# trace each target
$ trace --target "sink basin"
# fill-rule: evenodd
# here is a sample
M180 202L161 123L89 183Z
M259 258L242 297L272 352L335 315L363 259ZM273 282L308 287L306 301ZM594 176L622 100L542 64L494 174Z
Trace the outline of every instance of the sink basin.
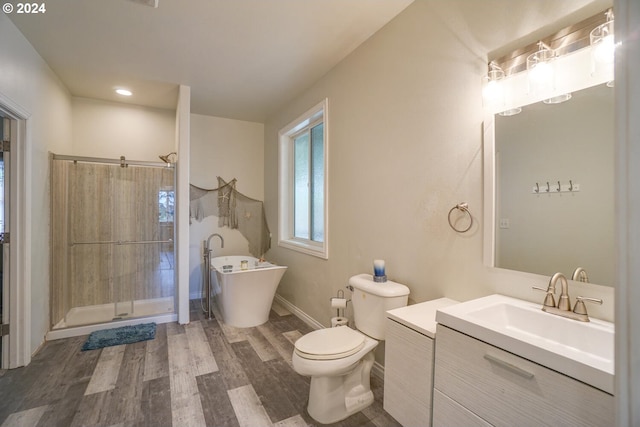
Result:
M590 322L582 322L543 312L540 304L533 303L501 295L492 295L440 309L436 312L436 321L439 323L574 378L612 394L614 387L614 324L592 318Z

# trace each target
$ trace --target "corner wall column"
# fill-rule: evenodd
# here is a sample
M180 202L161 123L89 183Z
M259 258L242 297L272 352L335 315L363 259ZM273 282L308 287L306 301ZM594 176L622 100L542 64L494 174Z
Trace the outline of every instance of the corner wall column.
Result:
M177 254L176 258L177 292L178 300L177 304L178 320L180 324L189 324L189 191L190 157L190 86L180 85L179 90L178 103L176 111L176 150L178 157L176 168L176 183L177 187L176 196L176 229L175 233Z

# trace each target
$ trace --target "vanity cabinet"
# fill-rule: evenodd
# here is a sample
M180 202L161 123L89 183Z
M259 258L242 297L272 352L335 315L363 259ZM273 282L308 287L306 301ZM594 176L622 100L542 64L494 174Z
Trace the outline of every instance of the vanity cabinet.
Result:
M385 345L384 400L383 405L384 409L401 424L406 427L431 426L431 408L433 385L434 339L436 330L435 313L438 308L457 303L444 297L440 299L387 311Z
M387 319L386 324L384 399L383 406L385 410L401 424L406 427L413 426L429 426L431 402L433 362L433 339L417 332L396 322L395 320Z
M439 324L437 328L437 343L435 355L433 427L480 426L606 426L614 424L614 400L612 395L550 369Z

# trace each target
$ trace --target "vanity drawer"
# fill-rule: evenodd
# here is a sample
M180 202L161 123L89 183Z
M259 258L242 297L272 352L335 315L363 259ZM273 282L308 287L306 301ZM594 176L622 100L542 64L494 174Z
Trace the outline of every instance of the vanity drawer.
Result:
M433 393L433 405L434 409L433 418L433 427L493 427L483 420L436 389Z
M606 426L614 423L613 396L559 373L438 324L435 363L435 388L491 424L497 426Z

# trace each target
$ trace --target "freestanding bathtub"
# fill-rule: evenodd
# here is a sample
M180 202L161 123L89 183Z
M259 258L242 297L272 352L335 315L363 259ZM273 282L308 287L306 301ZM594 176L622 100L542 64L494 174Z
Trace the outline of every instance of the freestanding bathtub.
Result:
M216 302L225 324L237 327L253 327L265 323L268 319L271 306L279 283L287 268L286 266L279 266L266 262L261 262L256 258L248 256L226 256L211 258L211 282Z

